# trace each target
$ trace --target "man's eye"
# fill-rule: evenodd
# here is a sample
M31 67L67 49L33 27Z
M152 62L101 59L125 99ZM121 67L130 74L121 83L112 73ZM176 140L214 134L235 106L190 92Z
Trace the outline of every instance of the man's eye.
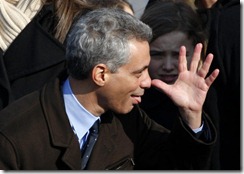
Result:
M143 74L143 72L146 70L142 70L140 71L136 71L138 72L134 73L134 75L136 78L140 78Z
M137 73L136 76L138 78L140 78L142 75L142 71L141 73Z

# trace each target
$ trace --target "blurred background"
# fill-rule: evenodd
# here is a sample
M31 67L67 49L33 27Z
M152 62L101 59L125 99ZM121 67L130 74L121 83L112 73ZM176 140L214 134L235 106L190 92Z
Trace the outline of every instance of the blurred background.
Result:
M134 9L135 13L135 16L139 18L142 14L144 10L146 5L148 2L148 0L128 0L132 5Z

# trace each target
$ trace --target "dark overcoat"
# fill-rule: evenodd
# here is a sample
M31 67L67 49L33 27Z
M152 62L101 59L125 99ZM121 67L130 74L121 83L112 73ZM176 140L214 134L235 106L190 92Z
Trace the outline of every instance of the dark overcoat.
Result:
M165 128L153 121L136 105L130 113L123 115L119 115L109 110L101 116L100 133L90 158L88 169L98 170L111 169L179 169L205 169L209 162L213 146L216 140L216 130L208 117L203 114L204 123L207 129L197 138L191 130L183 123L181 119L177 119L175 128L170 132ZM71 127L67 116L65 110L63 97L60 86L62 85L60 81L56 80L47 84L40 90L27 95L11 104L0 112L0 169L29 169L33 170L38 169L48 170L55 169L73 169L77 170L81 169L81 154L78 140Z
M0 48L0 110L7 106L15 100L29 93L39 89L47 82L56 78L60 72L64 70L66 66L65 57L65 46L58 41L53 35L56 24L52 5L44 5L40 12L35 16L19 34L13 41L6 51L4 53Z

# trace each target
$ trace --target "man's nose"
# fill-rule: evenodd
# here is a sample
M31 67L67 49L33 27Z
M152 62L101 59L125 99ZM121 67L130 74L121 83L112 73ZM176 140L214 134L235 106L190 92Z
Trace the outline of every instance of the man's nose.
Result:
M141 82L141 88L150 88L151 86L151 79L149 75L148 71L146 71L144 77Z

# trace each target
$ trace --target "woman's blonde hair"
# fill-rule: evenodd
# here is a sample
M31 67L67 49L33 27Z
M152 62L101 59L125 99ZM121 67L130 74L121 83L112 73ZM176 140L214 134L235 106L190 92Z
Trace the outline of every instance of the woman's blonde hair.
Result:
M129 7L133 12L133 9L131 5L128 1L124 0L64 0L47 0L47 2L54 2L55 14L57 18L57 25L55 29L55 38L56 38L62 43L63 43L75 17L80 13L85 13L92 10L99 8L105 7L106 8L115 8L124 9L125 6Z

